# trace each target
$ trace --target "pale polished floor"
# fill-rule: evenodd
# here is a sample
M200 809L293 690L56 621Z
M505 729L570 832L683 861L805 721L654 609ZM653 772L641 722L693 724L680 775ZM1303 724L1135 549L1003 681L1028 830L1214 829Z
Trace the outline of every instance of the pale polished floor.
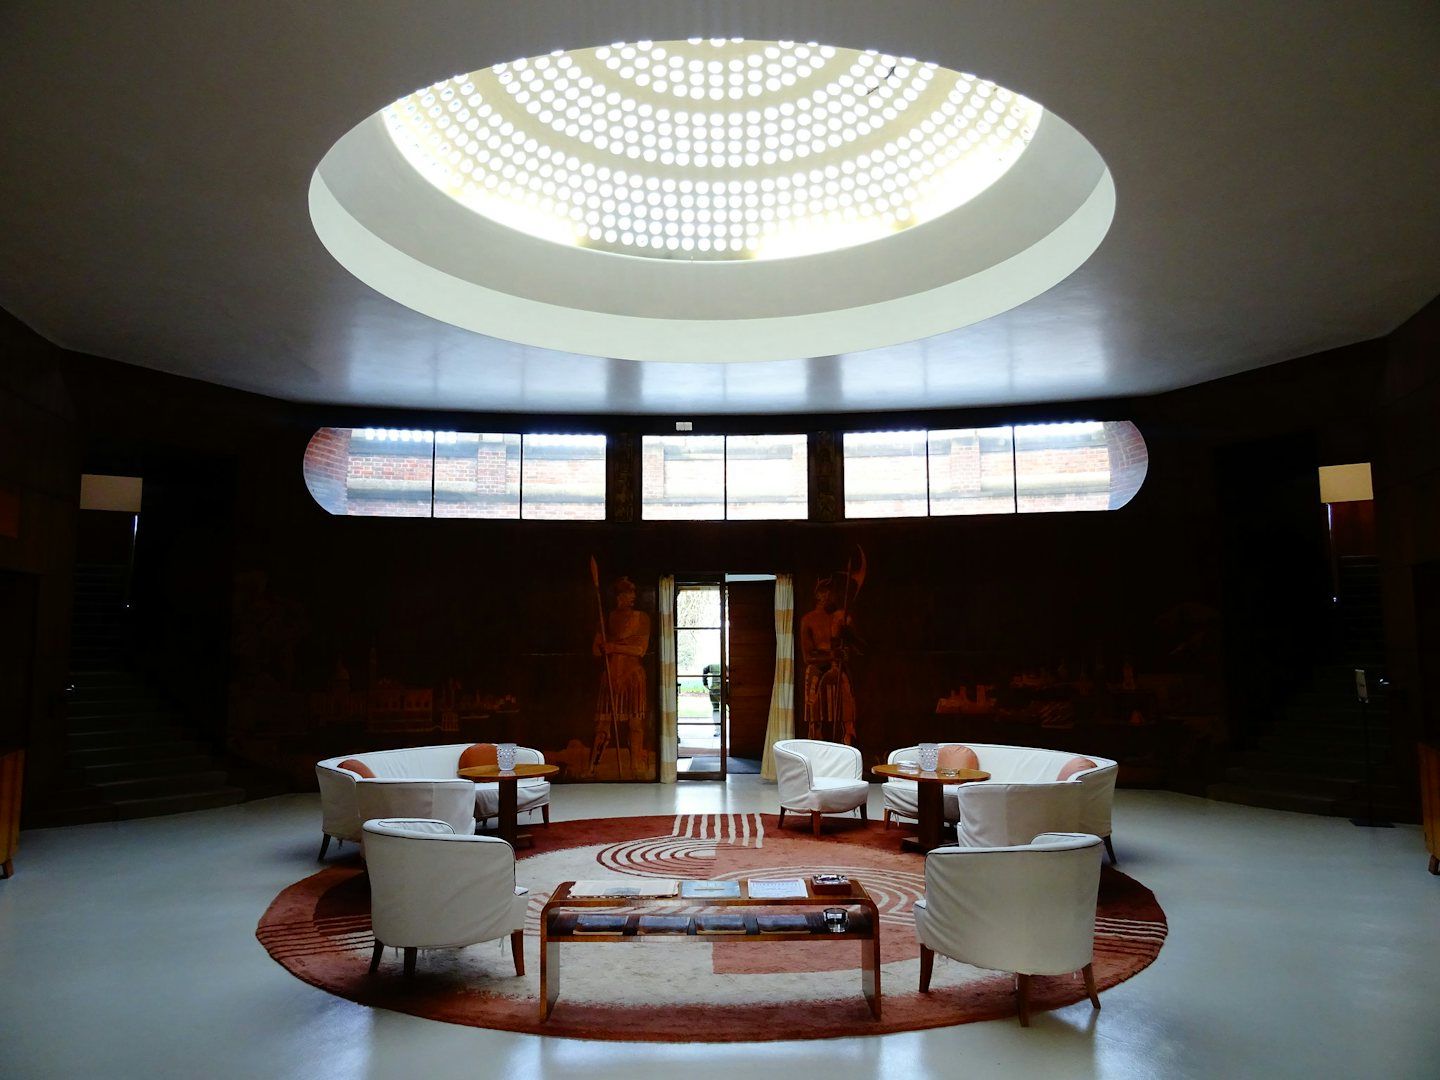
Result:
M1440 1077L1440 878L1429 876L1419 828L1363 829L1340 820L1255 810L1165 793L1120 791L1114 836L1123 868L1154 889L1170 918L1170 939L1154 966L1102 995L1103 1012L1082 1004L1037 1017L1028 1031L1003 1020L886 1037L757 1044L628 1044L552 1039L459 1027L357 1006L302 984L269 959L253 935L258 918L277 890L312 871L319 838L318 797L303 794L170 818L22 833L15 878L0 882L0 1075L10 1080L85 1077L627 1078L635 1076L730 1080L757 1070L789 1080L889 1077L1416 1078ZM721 784L563 786L555 791L555 819L685 811L774 810L774 787L750 775Z

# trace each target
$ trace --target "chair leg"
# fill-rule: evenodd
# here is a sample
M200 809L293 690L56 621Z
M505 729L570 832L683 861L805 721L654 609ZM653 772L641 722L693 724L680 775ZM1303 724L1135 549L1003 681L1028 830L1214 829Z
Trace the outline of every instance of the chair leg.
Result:
M1020 1025L1024 1027L1029 1027L1030 1014L1029 1007L1030 975L1017 973L1017 1008Z
M543 823L547 828L550 824L550 807L548 803L546 803L541 808Z
M859 815L862 820L868 821L868 808L866 804L863 803L858 807L859 811Z
M779 819L777 824L777 828L782 828L786 812L786 808L781 805L779 812Z
M1111 866L1116 865L1116 857L1111 837L1108 835L1104 837L1104 843L1109 859Z
M523 930L515 930L510 936L511 951L517 977L525 974L524 965L523 942Z
M887 830L891 828L892 812L888 807L883 809L883 828Z
M404 959L404 975L407 979L413 977L416 965L417 947L407 947L403 949Z
M822 814L818 811L812 811L811 814L813 834L817 838L821 836L822 830Z
M1429 859L1428 870L1431 875L1440 875L1440 858L1432 854Z
M322 842L319 853L317 857L317 861L323 861L329 846L331 838L328 833L322 833Z
M933 950L921 944L920 949L920 960L919 991L928 994L932 975L935 955Z
M374 943L371 961L369 967L369 974L373 975L377 971L385 947L383 943L377 938Z
M1102 1008L1098 997L1093 970L1093 963L1087 963L1082 970L1087 993L1094 1009L1099 1010Z

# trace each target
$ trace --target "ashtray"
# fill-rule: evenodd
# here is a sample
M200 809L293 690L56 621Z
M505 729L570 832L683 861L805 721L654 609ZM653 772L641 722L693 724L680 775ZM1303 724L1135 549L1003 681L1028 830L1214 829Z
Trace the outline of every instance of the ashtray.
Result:
M899 769L903 771L918 771L919 767L918 762L905 760L907 761L899 761L896 763Z
M815 895L848 895L850 891L850 880L844 875L829 873L813 875L810 880L811 890Z

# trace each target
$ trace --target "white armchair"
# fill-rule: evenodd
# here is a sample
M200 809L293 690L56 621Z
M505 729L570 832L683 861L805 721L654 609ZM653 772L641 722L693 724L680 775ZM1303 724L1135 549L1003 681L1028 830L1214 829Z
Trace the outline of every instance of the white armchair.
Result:
M1084 789L1076 783L1000 783L990 782L961 785L957 791L958 818L956 844L971 848L1004 847L1027 844L1038 834L1079 832Z
M523 930L529 891L515 885L515 861L512 846L499 838L456 832L445 821L418 819L374 819L363 822L363 840L372 898L371 918L375 941L369 972L376 972L385 946L403 948L405 976L414 974L417 948L453 948L509 936L516 976L524 975Z
M1100 1009L1092 965L1102 841L1092 834L1044 833L1025 845L985 848L944 847L930 851L925 860L925 896L914 905L915 930L921 947L920 992L929 992L935 952L974 966L1017 974L1017 1012L1022 1026L1029 1026L1030 976L1081 973L1092 1007Z
M786 811L810 814L814 835L820 836L822 815L849 812L858 808L862 819L867 818L867 803L870 786L863 778L863 764L861 754L857 748L843 744L815 740L796 739L776 741L773 746L780 806L779 823L782 827Z

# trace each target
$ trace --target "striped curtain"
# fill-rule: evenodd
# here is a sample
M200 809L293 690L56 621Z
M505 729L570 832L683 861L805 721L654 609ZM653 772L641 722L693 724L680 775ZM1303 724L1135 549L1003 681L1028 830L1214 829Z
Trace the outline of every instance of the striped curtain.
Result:
M792 738L794 734L793 688L794 680L794 642L793 629L794 613L793 580L791 575L781 574L776 577L774 615L776 639L776 662L761 774L764 779L775 780L776 776L772 745L777 741Z
M659 611L659 654L660 714L659 779L661 783L677 783L678 726L677 671L675 644L675 580L672 574L660 578L658 603Z

